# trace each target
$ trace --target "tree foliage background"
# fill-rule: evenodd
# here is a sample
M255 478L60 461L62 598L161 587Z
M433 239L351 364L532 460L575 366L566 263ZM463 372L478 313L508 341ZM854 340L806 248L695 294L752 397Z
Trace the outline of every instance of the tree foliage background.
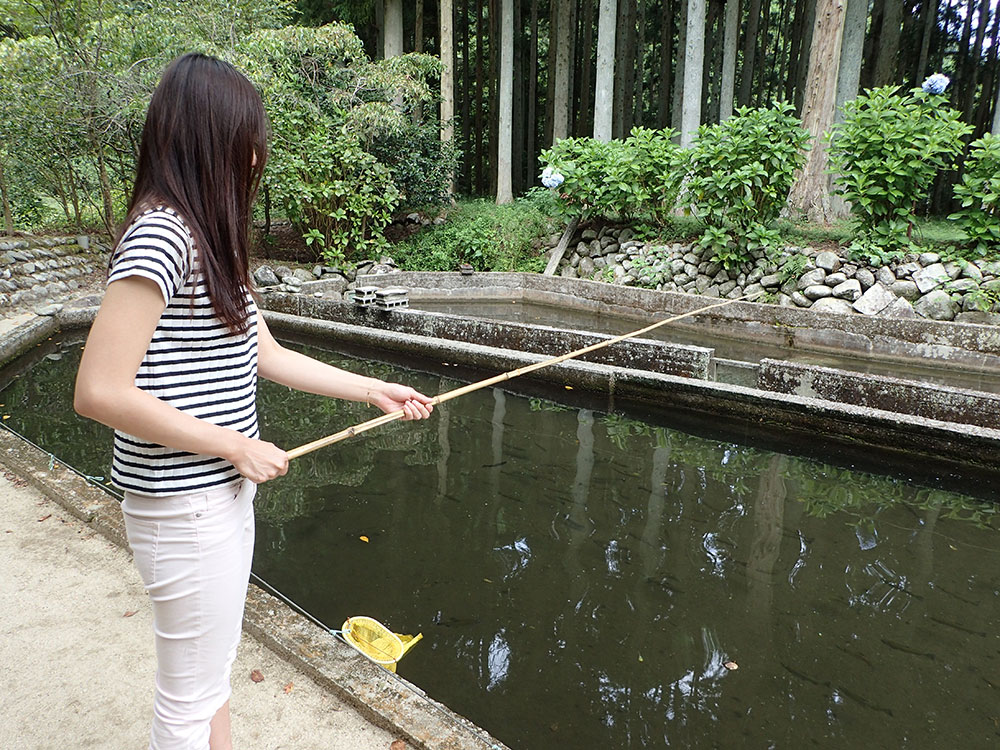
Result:
M680 130L685 99L697 102L697 122L710 126L726 119L734 107L765 107L786 100L800 118L808 102L810 53L818 47L815 0L454 0L448 26L454 54L454 141L441 146L437 122L442 20L436 0L273 0L130 2L107 0L0 0L0 176L6 229L34 227L61 212L65 224L115 226L129 188L145 103L163 65L180 52L196 49L231 58L255 79L267 99L274 130L274 157L266 179L267 197L321 248L335 255L369 250L380 242L380 226L395 209L440 200L451 183L459 195L495 195L498 171L500 50L507 44L513 49L512 182L515 195L537 184L540 154L560 137L590 137L597 109L611 108L613 137L624 142L635 127ZM869 88L891 85L913 88L929 73L944 72L953 79L945 100L969 127L965 145L994 129L1000 73L1000 10L992 0L835 0L846 21L834 29L842 56L823 86L838 86L838 106ZM596 88L600 14L608 6L614 14L613 96L603 102ZM925 206L940 214L955 208L951 187L962 178L960 169L938 175ZM388 34L398 34L403 55L384 60ZM501 4L512 2L513 31L501 34ZM700 70L699 90L685 92L685 74Z

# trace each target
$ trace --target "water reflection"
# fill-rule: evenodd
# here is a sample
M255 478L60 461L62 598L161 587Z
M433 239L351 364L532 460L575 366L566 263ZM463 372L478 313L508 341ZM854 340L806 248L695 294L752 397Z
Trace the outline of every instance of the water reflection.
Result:
M260 488L255 571L333 625L349 614L367 614L426 636L400 667L405 677L517 748L797 747L805 736L825 747L992 746L998 738L1000 674L1000 556L994 507L979 500L637 421L519 396L496 388L441 405L427 423L398 423L297 460L289 476ZM90 474L105 472L110 437L105 431L72 415L69 397L75 359L68 355L14 381L3 393L14 427ZM372 416L363 405L340 404L265 385L260 405L266 437L293 446ZM370 374L413 382L428 393L450 390L456 381L374 365ZM336 365L358 366L327 354Z

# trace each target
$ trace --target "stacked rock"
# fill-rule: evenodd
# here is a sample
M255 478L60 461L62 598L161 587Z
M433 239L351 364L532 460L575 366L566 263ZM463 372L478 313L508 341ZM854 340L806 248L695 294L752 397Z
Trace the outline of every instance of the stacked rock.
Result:
M712 259L715 251L692 244L652 245L634 239L631 230L606 226L599 230L585 229L572 239L576 249L560 264L559 275L570 278L582 278L732 299L764 291L760 301L827 312L895 317L923 317L928 319L993 324L1000 324L1000 261L943 261L939 254L931 252L905 256L896 262L875 268L843 258L835 251L793 247L769 254L759 250L751 254L751 260L727 268Z
M98 256L107 248L92 246L89 237L82 235L75 237L34 237L0 240L0 314L8 314L17 309L29 306L42 314L53 314L70 292L82 287L82 278L104 263Z
M341 268L332 266L316 265L310 270L302 268L292 269L283 265L272 266L265 264L258 267L253 274L254 284L263 291L278 291L294 293L302 293L304 283L320 280L324 281L325 294L345 294L354 288L357 276L386 274L398 270L393 258L383 255L378 261L370 260L363 261L352 267Z

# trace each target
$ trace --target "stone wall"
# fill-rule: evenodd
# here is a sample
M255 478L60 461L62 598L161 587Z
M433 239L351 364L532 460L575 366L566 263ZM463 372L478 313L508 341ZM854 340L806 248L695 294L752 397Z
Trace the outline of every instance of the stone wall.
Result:
M563 277L596 279L618 284L736 299L748 294L763 293L761 301L828 312L992 324L1000 324L1000 261L946 262L936 253L911 254L883 267L870 267L847 259L837 252L790 246L779 253L754 252L751 261L729 269L711 260L713 253L692 244L653 245L634 238L630 228L605 227L580 229L572 239L557 273Z
M86 276L102 266L103 262L99 257L106 249L98 246L86 234L74 237L25 237L0 240L0 315L28 306L39 309L64 301L72 292L81 287Z

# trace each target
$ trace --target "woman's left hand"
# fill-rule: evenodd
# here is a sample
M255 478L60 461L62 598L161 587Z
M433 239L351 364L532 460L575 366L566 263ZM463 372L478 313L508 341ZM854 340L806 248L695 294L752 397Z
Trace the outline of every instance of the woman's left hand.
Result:
M372 389L368 398L369 403L380 408L385 414L401 410L404 412L403 420L415 420L429 417L433 410L432 399L410 387L395 383L382 383Z

